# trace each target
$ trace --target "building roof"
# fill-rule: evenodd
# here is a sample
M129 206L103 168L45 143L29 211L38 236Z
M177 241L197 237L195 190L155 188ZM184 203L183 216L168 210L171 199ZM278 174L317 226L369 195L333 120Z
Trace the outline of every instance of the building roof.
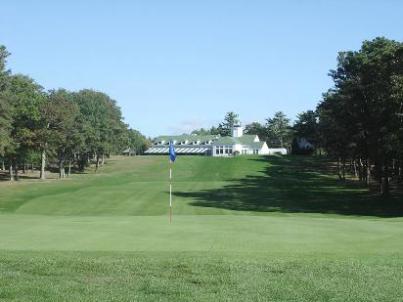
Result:
M266 142L254 142L251 144L252 148L257 149L261 149L265 143Z
M160 136L156 137L153 141L155 142L166 141L164 142L174 141L174 140L178 142L185 141L202 141L200 142L206 141L210 141L219 138L219 136L217 135L174 135L168 136L170 135L163 135L165 136Z
M193 142L200 142L200 148L205 146L204 142L212 142L211 144L215 146L226 145L235 145L237 144L247 146L254 149L259 149L263 147L264 143L265 142L255 141L257 135L245 135L238 137L226 136L222 137L218 135L165 135L163 136L158 136L153 140L156 145L149 149L148 153L161 153L165 152L161 148L165 146L169 141L176 141L176 144L182 147L190 147L195 148ZM180 150L184 153L192 153L196 150L196 153L203 153L206 151L203 149L199 149L190 151L190 149ZM189 142L185 145L180 145L180 143L185 141ZM159 143L164 141L164 144L160 145Z
M212 146L233 145L242 145L252 149L261 149L266 142L260 142L256 135L244 135L240 137L235 137L229 136L221 137L218 135L183 135L171 136L165 135L167 136L159 136L154 139L155 145L144 152L147 154L168 154L169 149L166 143L170 141L176 141L175 149L176 153L181 154L205 154L212 151ZM188 141L187 145L177 144L185 141ZM197 140L201 144L193 144L193 142L197 142ZM213 142L210 144L206 144L203 142L209 142ZM164 144L158 144L163 141L164 141Z
M229 137L231 136L221 137L212 143L214 144L212 145L231 145L238 144L245 145L249 145L254 147L263 146L263 142L255 142L256 135L244 135L240 137Z

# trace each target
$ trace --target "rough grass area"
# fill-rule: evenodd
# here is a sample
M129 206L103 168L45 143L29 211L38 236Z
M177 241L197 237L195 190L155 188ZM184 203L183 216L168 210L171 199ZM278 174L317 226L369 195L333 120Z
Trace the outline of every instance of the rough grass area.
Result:
M43 182L29 180L18 183L0 182L0 301L403 301L403 196L382 199L353 182L342 183L330 172L327 160L304 157L241 157L230 159L180 156L174 166L174 221L168 224L168 163L166 157L114 158L96 174L90 173L78 175L64 181L52 180Z
M223 255L212 253L121 253L61 253L13 252L0 255L0 299L11 301L401 301L403 294L402 280L403 276L402 262L397 258L382 259L374 258L369 261L356 259L344 260L317 259L313 257L284 259L267 255Z

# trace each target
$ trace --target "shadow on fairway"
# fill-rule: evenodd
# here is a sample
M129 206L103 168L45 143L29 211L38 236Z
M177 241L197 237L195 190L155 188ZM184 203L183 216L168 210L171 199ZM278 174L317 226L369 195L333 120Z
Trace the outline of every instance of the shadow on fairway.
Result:
M16 180L35 180L40 180L39 175L39 171L35 170L35 172L29 171L28 169L27 173L23 173L22 171L19 171L18 178L16 176ZM60 171L56 168L50 168L46 171L46 175L48 180L53 179L59 179L58 172ZM1 172L0 170L0 182L6 182L10 181L9 172L7 171L2 170ZM86 174L90 174L89 172L85 171L81 171L74 169L73 169L71 173L74 174L79 174L83 175Z
M286 212L329 213L349 215L361 215L385 217L396 217L403 216L403 204L398 197L383 198L376 194L369 193L365 186L361 185L356 181L343 182L334 177L334 173L326 160L307 157L286 156L288 157L264 157L250 160L265 161L267 164L261 176L247 176L243 178L230 180L228 185L219 188L200 191L179 192L173 193L177 196L192 199L191 205L202 207L211 207L242 211L271 212Z

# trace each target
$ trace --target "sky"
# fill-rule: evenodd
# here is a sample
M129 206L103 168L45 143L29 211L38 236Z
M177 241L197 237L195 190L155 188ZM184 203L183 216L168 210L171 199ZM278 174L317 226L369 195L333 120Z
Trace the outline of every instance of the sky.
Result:
M122 111L126 123L150 137L165 134L180 134L197 128L217 125L229 110L237 112L243 125L255 121L263 122L277 111L284 111L293 121L298 113L315 108L323 93L333 85L327 73L336 66L337 52L347 50L358 50L362 42L380 36L403 41L403 1L345 1L296 1L241 1L237 0L163 1L100 1L38 1L0 0L0 42L12 53L7 63L12 72L28 74L46 89L66 88L73 91L89 88L104 92L116 100Z

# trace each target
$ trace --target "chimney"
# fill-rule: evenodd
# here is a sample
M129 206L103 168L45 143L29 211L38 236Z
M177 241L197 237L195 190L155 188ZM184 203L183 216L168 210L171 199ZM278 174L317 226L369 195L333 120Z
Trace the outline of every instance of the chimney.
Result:
M243 135L243 127L240 125L234 125L232 133L232 136L235 138L244 136Z

